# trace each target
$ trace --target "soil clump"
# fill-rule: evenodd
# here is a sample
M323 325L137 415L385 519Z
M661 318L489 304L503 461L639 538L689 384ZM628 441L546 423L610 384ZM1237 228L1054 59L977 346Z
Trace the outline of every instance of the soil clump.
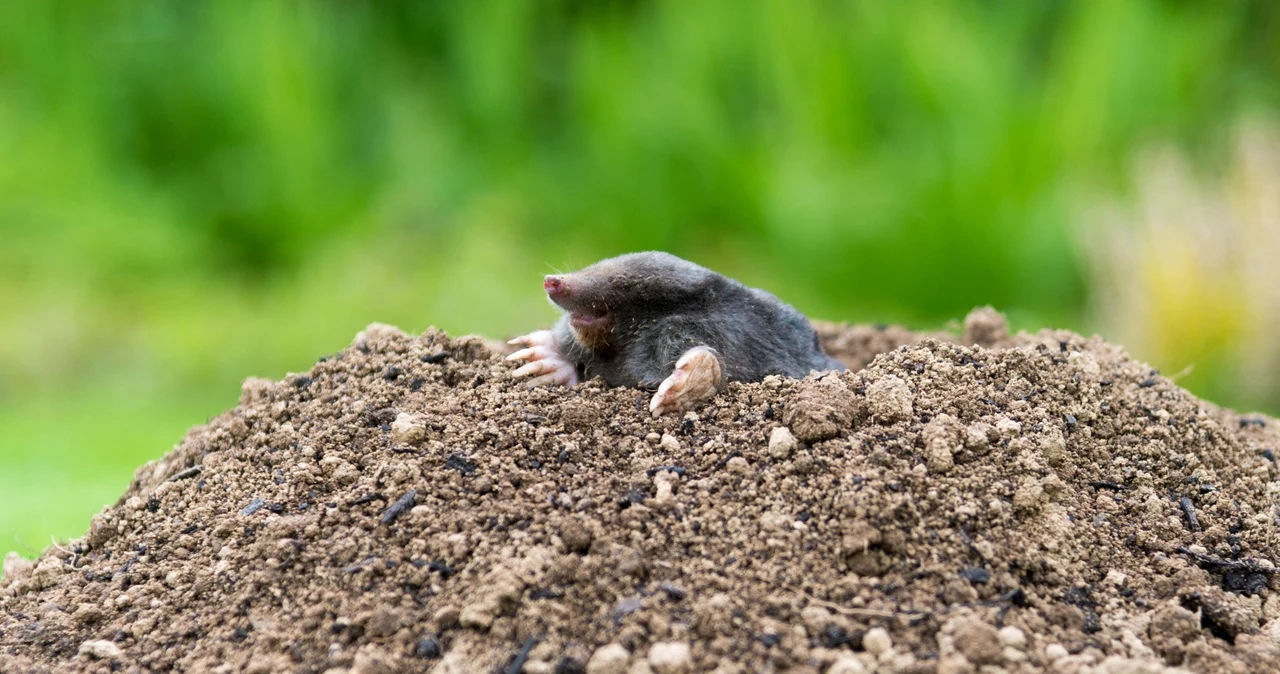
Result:
M142 466L120 500L96 516L84 537L47 549L35 563L10 556L0 583L0 672L480 672L676 674L709 671L855 674L861 672L1267 672L1280 660L1280 511L1277 506L1280 422L1206 404L1105 341L1060 331L1009 335L999 314L979 309L957 337L898 329L820 325L824 345L851 371L732 385L708 404L682 417L650 419L647 392L589 382L575 387L526 390L487 341L429 331L413 338L387 326L369 326L349 348L281 381L246 380L239 406L195 429L167 456Z

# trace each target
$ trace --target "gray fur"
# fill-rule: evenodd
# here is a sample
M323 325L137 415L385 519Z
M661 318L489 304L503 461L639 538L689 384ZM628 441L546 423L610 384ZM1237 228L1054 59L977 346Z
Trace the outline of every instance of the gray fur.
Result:
M563 277L571 292L554 300L568 312L553 328L561 353L575 364L585 380L601 375L609 385L656 388L673 370L679 357L693 347L707 346L719 353L725 378L730 381L758 381L773 373L801 379L813 370L846 370L845 366L822 351L815 331L805 316L770 293L748 286L665 252L641 252L610 258ZM592 350L582 343L569 321L572 313L612 318L606 344Z

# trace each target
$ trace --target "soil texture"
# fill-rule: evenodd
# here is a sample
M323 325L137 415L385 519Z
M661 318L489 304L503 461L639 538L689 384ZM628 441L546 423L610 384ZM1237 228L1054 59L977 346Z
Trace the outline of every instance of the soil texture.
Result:
M282 381L246 380L239 406L195 429L167 456L142 466L120 501L98 513L84 537L51 547L35 562L9 557L0 584L0 672L315 672L373 674L420 671L627 674L766 672L1064 673L1263 672L1280 670L1280 534L1280 422L1207 404L1103 340L1059 331L1010 335L999 313L978 309L959 335L922 335L900 329L820 325L821 339L851 371L731 385L711 402L684 416L649 418L647 392L592 383L527 391L488 341L433 331L412 338L389 326L371 325L346 350Z

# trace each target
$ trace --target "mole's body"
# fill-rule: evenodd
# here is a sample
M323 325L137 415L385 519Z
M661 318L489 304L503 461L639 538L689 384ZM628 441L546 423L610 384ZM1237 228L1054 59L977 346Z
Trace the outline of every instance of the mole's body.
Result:
M664 252L643 252L608 259L569 274L546 276L543 285L550 299L567 313L550 331L539 331L511 341L526 347L508 358L530 361L516 371L517 375L537 375L531 385L550 383L568 385L600 375L611 386L635 386L658 390L649 406L656 416L666 410L683 410L711 396L727 381L757 381L773 373L799 378L814 370L843 370L845 366L822 351L816 333L804 315L767 292L749 287L705 268Z

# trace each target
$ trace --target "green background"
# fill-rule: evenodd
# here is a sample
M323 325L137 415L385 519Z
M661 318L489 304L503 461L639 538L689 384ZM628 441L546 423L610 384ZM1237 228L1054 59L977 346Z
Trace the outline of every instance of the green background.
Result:
M55 538L82 534L89 516L123 492L135 467L166 452L189 428L235 404L241 379L304 370L373 321L501 336L547 323L556 315L541 295L540 275L631 250L663 248L772 291L816 318L938 327L980 304L994 304L1022 328L1105 329L1090 317L1091 296L1111 291L1092 280L1077 240L1078 205L1102 195L1122 200L1131 192L1131 158L1146 142L1171 141L1206 171L1223 164L1235 120L1270 115L1280 98L1280 13L1275 2L1002 2L668 1L277 2L270 0L10 2L0 5L0 549L33 555ZM1203 366L1183 383L1216 401L1276 411L1280 401L1243 397Z

